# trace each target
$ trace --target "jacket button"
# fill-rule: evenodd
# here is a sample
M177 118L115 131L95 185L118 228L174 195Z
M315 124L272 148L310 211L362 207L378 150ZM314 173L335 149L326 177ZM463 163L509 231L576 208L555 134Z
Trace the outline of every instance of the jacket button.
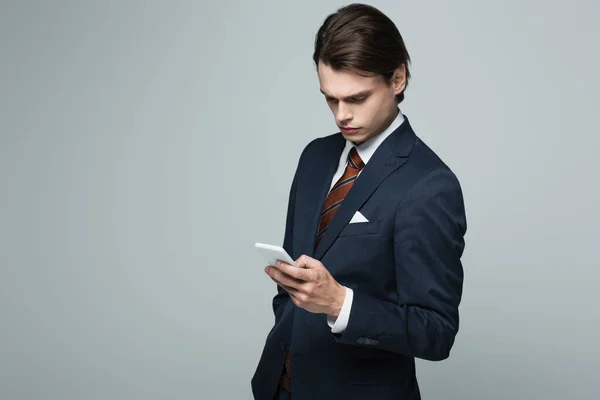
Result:
M287 350L286 346L284 342L280 342L280 347L281 351L283 351Z

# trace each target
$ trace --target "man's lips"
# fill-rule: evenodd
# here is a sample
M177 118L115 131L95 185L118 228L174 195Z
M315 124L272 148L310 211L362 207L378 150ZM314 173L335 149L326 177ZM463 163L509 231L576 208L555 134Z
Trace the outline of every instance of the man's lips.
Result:
M361 128L344 127L338 126L343 133L355 133Z

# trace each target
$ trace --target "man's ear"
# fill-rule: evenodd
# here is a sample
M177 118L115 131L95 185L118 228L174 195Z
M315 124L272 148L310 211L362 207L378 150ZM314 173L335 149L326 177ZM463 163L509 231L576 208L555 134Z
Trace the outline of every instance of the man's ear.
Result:
M397 95L403 92L406 86L406 67L404 63L395 70L392 79L392 83L395 95Z

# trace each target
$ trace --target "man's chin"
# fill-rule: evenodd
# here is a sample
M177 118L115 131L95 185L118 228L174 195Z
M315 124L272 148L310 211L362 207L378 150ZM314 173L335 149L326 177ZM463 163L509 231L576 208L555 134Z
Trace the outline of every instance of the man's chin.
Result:
M355 145L359 145L363 143L368 140L368 135L366 134L346 134L342 133L343 136L346 140L351 142Z

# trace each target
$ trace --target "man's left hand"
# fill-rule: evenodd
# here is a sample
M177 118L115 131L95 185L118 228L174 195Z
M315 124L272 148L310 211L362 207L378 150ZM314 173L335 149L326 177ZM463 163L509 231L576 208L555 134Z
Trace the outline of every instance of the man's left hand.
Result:
M312 313L323 313L331 316L337 318L345 298L346 290L343 286L336 281L321 262L306 255L301 255L296 261L297 267L277 260L276 266L267 266L264 271L279 285L288 292L294 304Z

